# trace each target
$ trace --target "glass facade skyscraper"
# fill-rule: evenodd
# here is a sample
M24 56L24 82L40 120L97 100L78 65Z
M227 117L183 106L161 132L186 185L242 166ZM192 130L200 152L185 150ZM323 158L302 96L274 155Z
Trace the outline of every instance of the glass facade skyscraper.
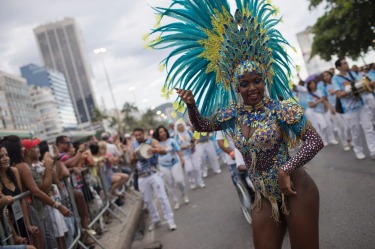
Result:
M34 33L45 65L58 71L63 73L68 83L69 92L72 99L74 109L77 117L78 123L85 123L90 122L93 116L93 111L95 107L95 102L91 85L87 63L83 51L77 26L73 18L66 18L61 21L41 25L34 29Z
M57 120L60 131L64 131L77 129L77 121L75 113L69 92L66 80L63 74L53 69L45 67L41 67L34 64L30 64L20 68L21 74L27 81L28 84L40 87L45 87L50 88L56 105L55 109L58 116L56 116ZM47 95L41 90L37 91L35 89L35 95L37 92L41 96ZM41 110L42 112L45 110Z

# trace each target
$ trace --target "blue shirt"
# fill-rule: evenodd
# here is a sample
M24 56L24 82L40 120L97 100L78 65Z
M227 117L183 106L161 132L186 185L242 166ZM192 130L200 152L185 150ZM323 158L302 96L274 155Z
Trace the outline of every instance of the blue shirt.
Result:
M370 78L371 81L375 81L375 70L373 69L372 69L368 72L367 77Z
M296 89L298 96L298 101L302 108L306 110L308 107L308 91L306 87L305 86L301 86L297 85L296 88Z
M325 96L324 91L320 90L317 90L313 93L309 93L308 98L308 103L310 102L314 103L318 101L321 98ZM322 103L320 103L316 105L316 106L312 108L315 111L313 112L321 113L325 113L325 105Z
M147 173L149 173L156 170L156 157L155 155L149 159L139 158L136 164L136 168L138 172L138 174ZM136 139L133 143L133 148L134 150L140 146L140 144ZM143 143L148 144L150 144L151 146L152 141L153 140L149 138Z
M333 108L335 108L336 104L336 97L335 90L333 84L326 84L324 88L324 93L327 98L328 101ZM333 90L333 91L331 94L330 91Z
M160 166L167 167L171 167L176 163L179 161L178 156L176 152L181 150L179 145L178 144L174 139L170 138L169 138L165 141L160 141L160 147L161 147L167 151L167 154L158 156L158 163Z
M359 111L363 106L364 105L362 99L351 94L341 99L340 98L341 103L344 113L351 113ZM345 85L349 84L348 80L338 75L336 75L332 78L332 82L335 91L344 91L345 93ZM358 75L354 72L350 72L354 78L352 80L348 72L345 77L351 80L358 81L359 79Z
M192 144L192 141L193 135L191 131L185 130L183 133L177 132L174 137L176 141L181 147L185 147ZM191 148L181 149L183 156L188 156L192 155L192 148L190 147Z

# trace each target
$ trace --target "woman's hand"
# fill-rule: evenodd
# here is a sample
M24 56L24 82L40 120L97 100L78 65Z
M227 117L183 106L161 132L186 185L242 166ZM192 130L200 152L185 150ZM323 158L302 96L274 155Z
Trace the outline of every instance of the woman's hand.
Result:
M290 176L284 171L280 169L279 168L278 176L279 188L284 195L287 196L296 196L297 194L297 192L292 190L292 184L290 178Z
M32 234L38 234L39 232L39 228L35 226L29 225L28 227L27 225L28 232Z
M60 205L58 208L58 210L63 216L68 217L72 216L72 214L69 209L64 206L65 205Z
M196 104L195 103L194 97L191 90L185 90L176 88L176 91L179 96L184 103L192 105L192 104Z

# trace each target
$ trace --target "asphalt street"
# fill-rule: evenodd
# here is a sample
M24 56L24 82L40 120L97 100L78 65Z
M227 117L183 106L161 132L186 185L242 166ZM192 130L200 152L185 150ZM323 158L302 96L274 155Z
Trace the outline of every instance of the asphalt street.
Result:
M375 161L370 159L360 161L356 160L352 151L346 153L338 146L327 146L305 167L316 183L320 192L320 248L375 248ZM178 227L176 231L170 232L166 224L159 227L155 230L152 238L161 242L164 249L216 249L253 248L252 235L252 227L246 222L240 209L239 199L230 178L229 171L223 166L223 172L218 175L212 173L205 179L207 187L203 189L189 190L190 203L182 206L175 213L175 219ZM283 245L283 249L290 248L287 235Z

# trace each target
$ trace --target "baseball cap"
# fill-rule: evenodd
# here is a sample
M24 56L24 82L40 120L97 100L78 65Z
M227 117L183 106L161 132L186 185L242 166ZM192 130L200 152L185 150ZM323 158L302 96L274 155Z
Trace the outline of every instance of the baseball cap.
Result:
M101 139L109 139L110 135L109 133L105 132L101 134Z
M40 143L41 142L39 138L35 138L37 139L23 139L22 142L22 146L26 149L24 150L29 150L33 147L38 146Z

